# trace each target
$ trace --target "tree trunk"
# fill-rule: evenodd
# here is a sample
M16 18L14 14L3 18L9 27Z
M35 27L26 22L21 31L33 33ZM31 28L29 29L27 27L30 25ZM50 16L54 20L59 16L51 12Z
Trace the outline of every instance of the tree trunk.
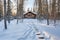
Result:
M18 0L17 1L17 25L18 23L18 16L19 18L18 13Z
M21 19L21 22L23 22L23 4L24 0L20 0L19 9L20 14L19 15Z
M47 12L47 25L49 25L49 14Z
M39 21L42 13L42 5L41 0L38 0L38 8L37 19L39 19Z
M46 10L47 8L46 12L47 14L46 13L47 17L47 25L49 25L49 17L48 6L48 0L46 0L46 6L47 4Z
M4 24L6 30L7 28L6 17L6 0L4 0L4 22L5 26Z
M10 0L8 0L8 11L7 12L8 16L7 14L8 22L9 23L10 23L10 19L11 13L10 4Z
M54 26L56 23L56 5L55 7L56 3L56 0L51 1L53 2L52 7L52 11L54 18Z

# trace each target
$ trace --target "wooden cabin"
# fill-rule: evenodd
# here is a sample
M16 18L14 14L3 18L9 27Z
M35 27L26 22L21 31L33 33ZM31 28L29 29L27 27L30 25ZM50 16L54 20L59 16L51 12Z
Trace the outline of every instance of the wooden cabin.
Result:
M32 12L26 12L28 13L24 14L24 18L36 18L36 14L35 14Z

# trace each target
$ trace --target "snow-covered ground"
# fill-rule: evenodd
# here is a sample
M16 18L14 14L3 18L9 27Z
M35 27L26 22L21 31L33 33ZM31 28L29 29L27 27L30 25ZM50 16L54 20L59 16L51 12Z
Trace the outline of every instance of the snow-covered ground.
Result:
M60 20L57 20L56 25L54 25L52 20L50 20L50 25L47 25L47 24L46 20L40 20L40 21L36 19L24 19L22 23L20 19L18 22L18 23L17 25L17 20L15 18L14 21L13 19L9 25L8 21L7 24L8 29L6 31L4 28L4 20L0 21L0 40L40 40L42 39L37 38L40 37L44 37L44 39L41 40L59 40L60 40ZM40 35L35 35L38 33L40 33Z

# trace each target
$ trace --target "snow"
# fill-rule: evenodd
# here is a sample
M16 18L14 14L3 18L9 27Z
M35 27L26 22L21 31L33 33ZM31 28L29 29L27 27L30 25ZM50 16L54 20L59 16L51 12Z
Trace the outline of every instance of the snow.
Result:
M20 19L18 22L18 23L17 25L17 20L15 18L13 21L12 19L10 25L7 21L7 25L8 29L6 31L4 28L4 20L0 21L0 40L42 40L37 38L42 36L46 39L41 39L44 40L60 40L60 30L59 32L60 28L59 25L60 27L60 20L57 20L56 25L53 24L53 20L50 20L50 25L47 25L47 22L44 18L44 20L30 19L23 19L22 23ZM37 37L36 33L40 33L39 37L38 35Z

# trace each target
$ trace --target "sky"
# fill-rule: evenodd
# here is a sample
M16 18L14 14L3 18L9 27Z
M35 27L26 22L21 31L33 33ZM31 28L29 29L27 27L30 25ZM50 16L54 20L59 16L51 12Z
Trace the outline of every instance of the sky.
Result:
M31 8L33 8L34 2L34 0L27 0L29 1L25 1L24 6L24 8L27 10L29 7L31 11Z
M27 11L29 7L30 11L32 7L33 9L34 3L35 0L25 0L24 3L24 10ZM14 6L18 6L17 5L17 0L10 0L13 1ZM15 8L17 7L13 7ZM48 1L49 1L50 0L48 0Z
M34 2L34 0L25 0L24 4L24 8L25 12L29 7L30 9L33 8ZM13 2L14 6L15 6L16 5L16 1L18 0L10 0ZM15 7L14 7L14 8L15 8Z

